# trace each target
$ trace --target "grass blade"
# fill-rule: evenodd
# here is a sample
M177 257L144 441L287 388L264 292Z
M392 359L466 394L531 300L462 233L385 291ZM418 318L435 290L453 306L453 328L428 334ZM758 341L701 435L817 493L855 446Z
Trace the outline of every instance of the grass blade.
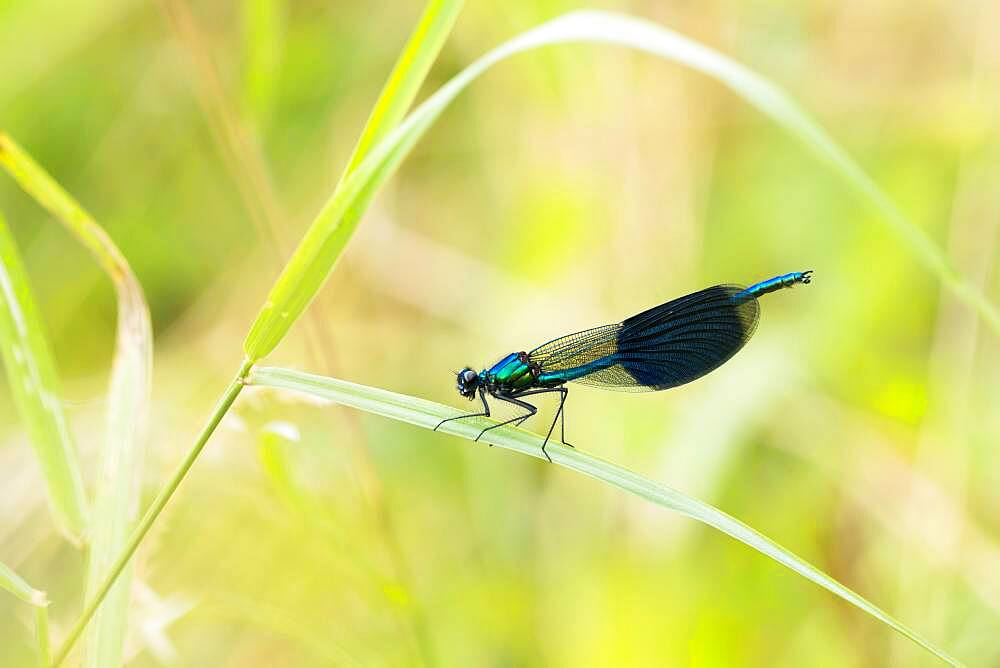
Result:
M0 561L0 588L5 589L21 600L35 607L35 629L38 660L39 665L44 668L50 665L50 654L48 632L48 601L45 593L32 587L11 569Z
M5 589L19 599L34 606L43 607L47 606L48 602L45 593L30 586L27 582L11 569L0 561L0 588Z
M711 505L589 454L551 442L547 448L553 463L628 491L653 503L709 525L760 552L860 609L926 649L949 664L959 666L959 662L861 596L750 527ZM415 397L335 379L282 368L259 367L253 370L248 380L249 385L272 387L305 393L374 414L426 428L432 429L443 419L460 414L453 408ZM527 431L507 427L489 431L481 440L500 447L541 459L542 438ZM482 426L469 422L454 421L444 424L440 430L472 440L479 434Z
M344 172L344 177L351 174L379 141L390 131L397 126L407 112L451 30L463 4L463 0L431 0L398 59L370 115Z
M120 578L128 578L131 572L131 557L197 458L209 438L243 387L243 380L255 360L265 352L254 357L250 354L217 406L194 446L161 492L153 502L132 534L120 541L124 548L115 556L115 550L108 550L105 561L109 565L106 576L101 577L96 569L90 573L87 601L83 612L57 652L54 661L56 667L65 660L79 637L97 611L103 607L105 596L121 587ZM399 60L362 136L378 137L405 112L451 28L461 4L460 0L432 0ZM108 269L118 266L126 278L132 275L123 259L103 233L82 209L4 135L0 134L0 148L8 147L14 150L17 158L9 168L22 185L82 234L91 235L84 243L95 252ZM271 344L272 349L294 320L283 313L277 319L287 323ZM245 344L247 350L258 350L260 341L253 345ZM355 150L356 155L364 151L363 140ZM148 332L148 311L145 324Z
M35 607L36 649L40 668L48 668L51 664L51 655L48 625L48 605Z
M365 192L366 197L352 196L353 205L343 211L334 211L328 203L318 216L281 274L243 344L248 359L255 361L270 353L308 304L326 279L377 188L380 183ZM330 201L332 203L345 188L346 182L375 146L398 124L410 106L449 33L463 4L462 0L431 0L403 50L373 109ZM332 238L333 243L323 252L323 240ZM333 234L336 229L342 230L338 238Z
M833 171L879 211L882 219L917 259L964 302L977 311L996 332L1000 333L1000 313L981 291L953 269L942 250L925 232L910 222L853 159L780 88L731 59L673 31L644 20L608 12L584 11L569 13L523 33L494 49L466 68L431 96L380 142L338 186L305 235L262 308L243 347L251 360L260 359L271 351L319 290L346 246L371 198L389 177L428 128L458 94L491 66L517 53L549 45L578 42L596 42L633 48L679 63L717 79L775 121L833 167Z
M244 362L237 374L217 403L192 448L172 474L166 485L151 503L136 527L128 537L122 550L85 604L83 611L68 633L54 656L52 667L57 668L65 661L79 638L123 574L129 572L131 558L197 459L212 435L244 387L246 377L251 367L250 362Z
M118 314L115 348L109 386L106 435L101 454L90 535L91 541L88 570L88 597L98 587L125 544L137 512L142 449L140 445L141 431L149 403L152 361L152 337L149 312L141 287L124 257L107 234L86 211L19 147L8 136L0 134L0 162L29 194L60 220L93 255L112 281L116 290ZM114 588L91 629L85 663L92 666L121 664L131 572L129 567Z
M59 396L57 375L55 365L42 322L29 286L27 274L6 223L0 214L0 349L14 402L22 419L43 474L50 506L56 525L74 543L82 545L88 511L78 459Z
M142 431L151 393L152 339L148 308L138 283L126 264L121 282L116 286L118 297L118 321L108 397L105 443L101 454L99 479L96 488L92 520L90 557L87 578L87 597L93 596L126 544L131 527L135 524L140 494L140 476L143 459ZM93 667L121 665L126 632L132 570L131 565L125 569L107 598L89 630L84 665Z

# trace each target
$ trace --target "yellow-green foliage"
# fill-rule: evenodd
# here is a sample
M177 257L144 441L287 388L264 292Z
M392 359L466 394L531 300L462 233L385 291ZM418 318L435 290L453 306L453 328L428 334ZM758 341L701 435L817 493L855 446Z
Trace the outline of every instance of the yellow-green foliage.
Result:
M0 385L0 588L0 665L48 664L47 592L54 599L56 662L206 665L936 665L954 654L976 666L999 662L995 526L998 421L997 148L993 123L999 79L989 52L998 10L929 3L609 5L623 13L577 12L565 3L308 4L269 0L229 4L116 0L96 7L43 0L0 8L0 62L13 63L0 78L0 163L13 179L0 179L0 261L33 316L25 336L0 316L0 340L12 389ZM764 304L759 334L735 360L703 380L669 392L630 397L580 387L567 402L567 434L578 450L551 445L555 467L537 459L539 439L523 431L494 431L497 449L469 443L476 425L454 423L441 434L419 429L468 405L454 394L454 370L625 315L712 283L750 281L805 267L817 271L811 288ZM45 415L19 394L11 350L30 347L54 403ZM91 541L86 556L57 536Z

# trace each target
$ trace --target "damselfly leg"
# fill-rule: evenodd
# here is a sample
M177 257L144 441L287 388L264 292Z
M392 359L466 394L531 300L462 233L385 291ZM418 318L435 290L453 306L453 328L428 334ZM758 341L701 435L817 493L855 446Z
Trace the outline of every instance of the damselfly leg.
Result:
M501 394L491 395L498 399L517 405L529 411L526 415L519 416L488 427L481 432L477 440L490 430L512 423L516 426L520 426L523 422L537 413L537 407L526 402L519 400L525 396L554 393L560 393L560 402L553 420L543 443L542 452L548 461L552 461L546 450L547 444L554 429L556 421L560 421L561 427L561 442L570 447L575 447L565 441L565 433L564 406L568 392L568 388L558 387L523 391L514 396Z
M523 422L537 413L537 407L508 395L498 393L491 396L501 401L515 405L528 411L528 413L523 415L519 415L490 426L482 430L475 440L477 441L487 432L493 429L514 423L518 426Z
M453 417L444 419L437 424L432 431L435 431L446 422L475 417L490 417L490 409L486 399L485 392L481 387L478 393L484 408L483 412L463 415Z
M569 447L573 448L574 446L565 441L565 417L564 406L568 393L568 388L561 387L543 389L526 391L517 396L523 396L535 394L544 394L556 392L561 393L560 402L553 420L548 431L542 447L542 452L550 462L552 461L547 453L546 448L557 420L561 423L561 442Z

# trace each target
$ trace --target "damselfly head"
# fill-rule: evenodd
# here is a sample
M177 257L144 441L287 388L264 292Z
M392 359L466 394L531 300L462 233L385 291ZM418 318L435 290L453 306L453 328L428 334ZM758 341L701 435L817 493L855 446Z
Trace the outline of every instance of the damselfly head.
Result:
M477 390L479 386L479 375L472 369L467 367L457 373L457 390L463 396L471 400L474 399Z

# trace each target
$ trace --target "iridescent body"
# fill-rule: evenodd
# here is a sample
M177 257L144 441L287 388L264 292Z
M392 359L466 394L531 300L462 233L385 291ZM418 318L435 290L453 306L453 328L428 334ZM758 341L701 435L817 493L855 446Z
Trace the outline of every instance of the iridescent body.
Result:
M758 298L768 293L811 281L811 271L780 275L745 288L737 285L717 285L659 305L617 324L602 326L558 338L527 352L510 353L492 366L479 372L467 367L457 374L457 390L471 401L479 394L484 411L443 420L438 426L450 420L491 415L487 395L522 408L526 413L485 428L477 439L487 431L511 423L520 424L538 411L536 407L524 401L524 397L537 394L560 393L560 404L542 447L543 455L556 421L562 417L562 440L564 444L564 405L568 391L564 383L573 382L626 391L656 391L688 383L708 373L724 363L743 347L755 331L759 316Z
M794 272L778 276L772 278L755 284L747 288L736 295L736 299L751 298L755 298L785 288L791 287L798 283L803 283L808 284L811 280L811 271L805 272Z

